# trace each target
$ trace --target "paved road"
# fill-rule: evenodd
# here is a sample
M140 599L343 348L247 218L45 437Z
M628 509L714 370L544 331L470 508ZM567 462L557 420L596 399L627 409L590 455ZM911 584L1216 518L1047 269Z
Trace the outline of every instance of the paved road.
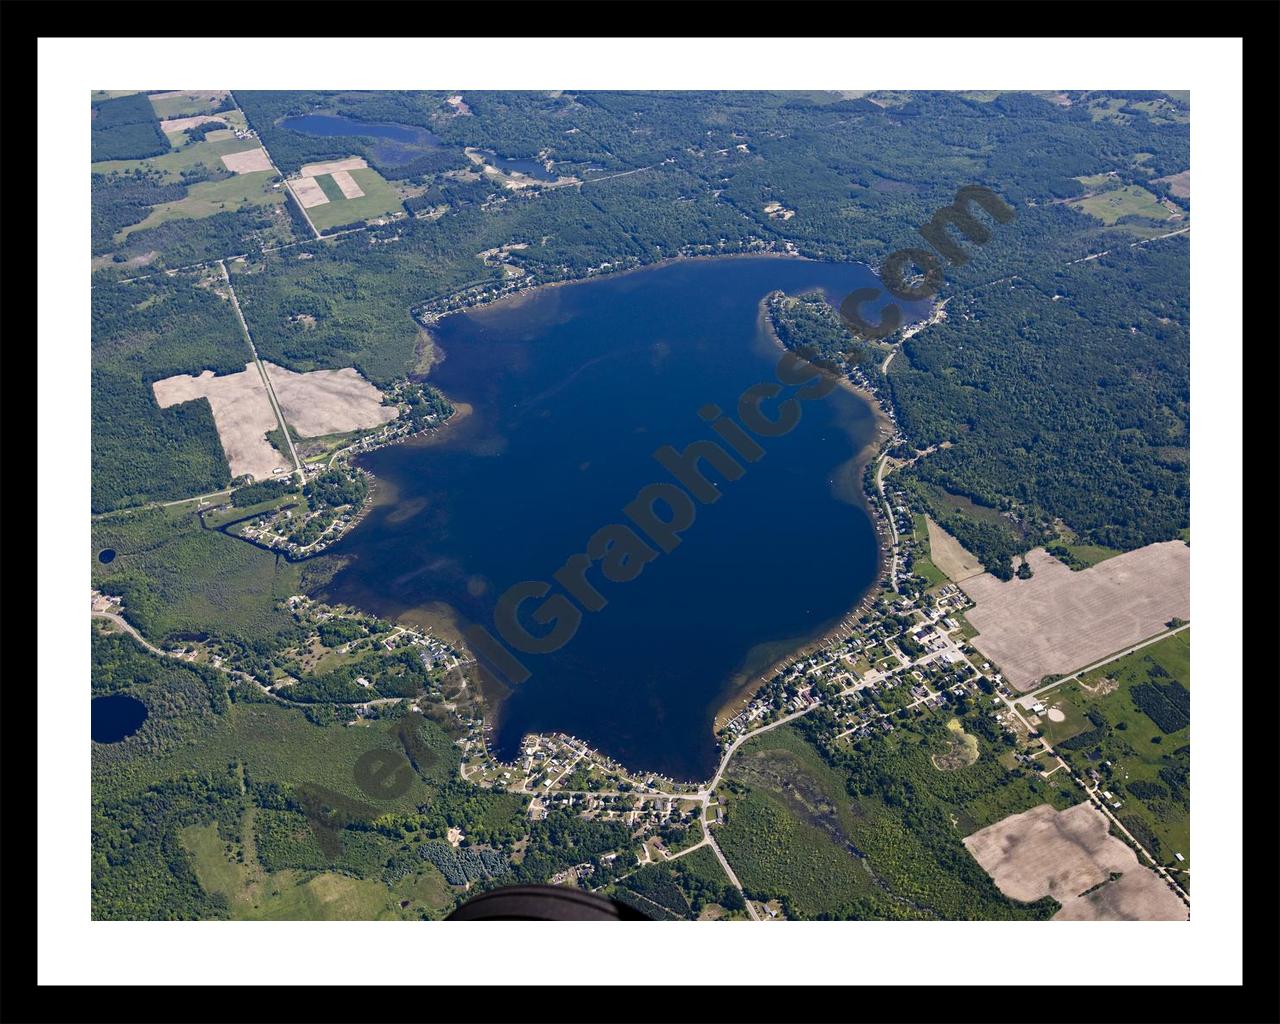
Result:
M1124 650L1111 654L1099 661L1078 670L1063 678L1022 695L1018 699L1023 700L1041 695L1076 679L1080 676L1144 648L1182 632L1191 627L1189 622L1178 627L1160 632Z
M301 483L306 483L305 474L283 414L278 404L271 382L259 357L249 329L240 307L224 261L219 259L218 263L229 292L232 304L253 357L262 378L280 427L285 436L290 452L295 464L295 471Z
M179 654L159 649L149 642L129 623L119 614L92 610L91 617L109 620L130 635L149 651L159 656L190 663ZM255 678L245 673L222 666L210 666L241 681L254 685L265 695L282 704L304 708L313 705L309 702L292 700L272 691ZM353 702L335 701L326 702L348 706L363 705L377 705L395 703L405 698L395 697L391 698L375 698Z
M294 199L305 220L317 238L322 236L312 221L306 209L294 193ZM259 142L263 151L267 156L273 172L283 180L284 176L275 164L263 140L259 137ZM242 114L245 112L241 109L232 91L228 90L228 96ZM286 183L285 187L292 193L292 188ZM248 124L248 118L245 114L246 124Z
M1139 247L1155 241L1189 232L1192 229L1188 225L1187 227L1129 244L1129 248ZM1072 265L1097 259L1110 253L1110 249L1096 253L1090 254L1085 257L1070 261L1067 265Z
M890 579L891 589L896 593L898 589L898 562L899 536L894 515L884 495L884 487L883 480L888 456L886 452L880 456L876 473L876 486L892 534L891 555L891 570Z
M743 888L736 875L708 830L707 835L707 841L731 883L741 892ZM751 901L746 899L744 893L744 899L748 913L752 919L757 921L761 920Z
M1058 761L1058 766L1066 770L1074 782L1081 787L1094 804L1110 821L1112 825L1126 837L1148 862L1152 869L1172 887L1186 905L1190 906L1190 897L1162 864L1155 859L1142 843L1138 841L1113 813L1099 793L1100 786L1091 786L1079 776L1075 775L1065 760L1059 756L1042 734L1038 739L1044 752ZM1029 733L1035 731L1017 707L1017 699L1011 701L1001 695L1001 699L1005 705L1022 723ZM1140 644L1137 649L1180 630L1179 629ZM1122 657L1122 653L1098 664L1105 664L1116 657ZM1089 671L1083 668L1080 672Z

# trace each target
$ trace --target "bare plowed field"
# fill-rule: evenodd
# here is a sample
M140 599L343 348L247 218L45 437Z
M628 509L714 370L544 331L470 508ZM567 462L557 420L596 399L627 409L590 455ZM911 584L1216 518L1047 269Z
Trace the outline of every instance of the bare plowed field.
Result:
M337 170L332 172L331 177L342 193L345 198L350 199L362 197L366 193L347 170Z
M313 178L325 174L332 174L338 171L347 171L368 167L367 162L361 157L350 157L342 159L304 165L300 170L301 176Z
M268 154L264 148L259 148L222 156L221 159L227 169L238 174L272 170L272 166Z
M1085 571L1074 572L1041 549L1033 549L1026 558L1033 571L1032 579L1001 581L986 573L966 579L960 586L977 605L965 614L978 633L970 642L1000 667L1010 684L1023 690L1031 689L1047 674L1066 674L1160 632L1171 618L1190 619L1190 548L1181 541L1171 541L1151 545L1101 562Z
M1029 903L1047 894L1063 905L1053 920L1187 920L1187 907L1152 870L1140 864L1134 851L1109 833L1107 818L1087 801L1060 812L1045 804L1006 818L964 839L965 846L1009 898Z
M277 428L278 424L260 374L251 361L242 373L215 377L212 371L205 370L199 376L179 375L154 382L153 389L158 404L163 408L204 397L208 399L221 442L228 459L231 476L250 474L257 480L271 479L276 468L291 470L289 462L266 440L266 434Z
M313 177L302 177L304 178L290 180L288 183L298 201L304 208L308 208L320 205L327 204L329 200L321 187Z
M354 369L322 370L299 373L268 362L264 363L278 402L289 426L301 437L314 437L376 427L397 417L397 408L381 405L382 394Z
M984 572L984 566L953 537L934 522L931 517L926 517L930 549L930 558L937 567L954 582L959 582Z

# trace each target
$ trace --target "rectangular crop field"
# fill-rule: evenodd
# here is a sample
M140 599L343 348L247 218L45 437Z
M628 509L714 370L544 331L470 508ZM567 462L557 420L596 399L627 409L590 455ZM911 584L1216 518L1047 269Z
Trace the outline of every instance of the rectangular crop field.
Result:
M328 181L338 193L338 197L325 204L309 208L308 212L315 226L322 231L336 226L363 221L403 211L400 198L395 189L373 169L365 167L346 171L355 185L361 190L362 194L355 198L346 198L334 172L329 172ZM315 180L322 182L326 180L323 176Z
M1011 684L1023 690L1033 689L1045 675L1069 673L1160 632L1172 618L1190 619L1190 549L1181 540L1154 544L1102 562L1076 573L1038 547L1026 556L1033 571L1033 578L1002 581L988 574L969 578L960 585L977 606L965 613L978 632L971 643L1000 667Z
M931 561L955 583L982 573L984 569L983 565L952 536L938 525L931 517L926 517Z
M271 479L277 470L289 470L293 466L266 440L266 434L279 426L262 378L255 363L249 362L242 373L218 376L207 370L198 375L178 375L154 382L153 389L158 404L162 408L202 398L209 401L222 445L229 461L232 478L248 473L258 480Z
M396 418L397 408L381 404L383 395L354 369L320 370L299 373L267 361L264 365L287 423L298 437L320 437L376 427Z
M1108 819L1087 801L1060 812L1046 804L1009 817L965 838L964 844L1007 896L1026 903L1048 895L1063 905L1054 920L1188 920L1187 907L1151 869L1139 863L1137 855L1121 841L1110 835Z
M272 169L270 159L265 149L259 147L241 152L221 155L221 160L224 166L234 173L241 174L259 171L268 171Z
M325 174L316 176L314 180L323 192L329 202L342 201L345 197L343 191L339 188L332 175Z
M252 140L238 139L228 130L211 131L201 142L193 142L182 136L171 137L172 148L164 154L146 159L101 161L92 165L91 170L97 173L109 173L113 171L131 172L137 170L155 170L162 173L165 181L175 182L181 180L183 171L203 164L214 171L222 166L221 157L262 148Z

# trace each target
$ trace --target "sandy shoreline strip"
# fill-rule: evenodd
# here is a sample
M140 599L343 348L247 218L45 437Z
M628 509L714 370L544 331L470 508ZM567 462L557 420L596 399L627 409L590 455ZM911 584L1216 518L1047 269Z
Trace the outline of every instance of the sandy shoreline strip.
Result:
M851 623L874 602L880 591L880 576L888 556L886 535L879 534L876 574L872 584L834 626L775 660L761 672L753 675L736 689L733 695L718 708L712 728L717 731L745 708L771 679L791 665L808 658L833 640L848 633ZM837 379L841 386L868 404L873 414L875 426L873 435L856 456L855 469L860 482L867 465L880 451L886 440L896 432L896 424L889 417L874 394L842 376ZM769 321L766 296L759 303L759 318L765 333L781 351L788 351ZM875 523L875 519L863 490L859 487L859 500Z

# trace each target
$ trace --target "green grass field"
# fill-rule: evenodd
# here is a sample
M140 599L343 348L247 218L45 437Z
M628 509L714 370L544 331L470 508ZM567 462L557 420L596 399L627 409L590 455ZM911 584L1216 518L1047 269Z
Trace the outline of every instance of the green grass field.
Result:
M1098 189L1110 183L1118 181L1118 179L1109 173L1098 173L1100 174L1085 176L1079 176L1075 179L1088 189Z
M932 588L948 582L948 578L932 560L927 525L924 515L916 514L913 518L913 531L912 538L915 545L910 573L925 579L927 588Z
M1119 550L1099 545L1075 544L1066 546L1068 551L1075 562L1080 564L1087 568L1123 553Z
M1128 826L1133 818L1153 836L1160 849L1151 851L1166 863L1174 861L1173 853L1182 853L1190 865L1189 803L1186 773L1189 762L1190 726L1166 733L1134 700L1134 687L1175 684L1190 690L1190 633L1188 629L1092 672L1055 692L1087 714L1091 709L1105 720L1106 728L1082 749L1065 751L1078 771L1090 766L1104 775L1103 787L1112 790L1124 803L1117 813ZM1138 794L1127 788L1138 782ZM1102 763L1106 761L1113 763L1108 770ZM1089 757L1096 749L1099 757Z
M184 90L174 95L154 94L149 97L153 109L157 117L162 120L205 114L211 114L223 97L217 90Z
M315 872L291 869L268 873L254 857L251 820L247 818L244 832L246 837L241 859L232 845L220 837L215 824L188 827L180 833L180 842L190 858L200 886L208 892L226 897L232 920L399 920L438 917L453 905L454 894L436 867L424 861L421 870L390 887L380 880L360 879L334 872Z
M1120 110L1129 102L1123 99L1112 97L1099 97L1089 101L1087 106L1091 117L1093 121L1111 120L1123 124L1129 120L1128 115L1121 114Z
M1052 746L1090 729L1092 724L1080 709L1058 691L1053 691L1041 698L1047 708L1056 708L1066 716L1063 722L1054 722L1045 714L1040 716L1041 722L1039 729Z
M209 133L204 140L197 142L188 141L182 134L169 135L172 148L169 153L146 159L101 161L90 166L94 173L127 172L139 169L152 169L162 172L167 181L180 181L182 171L202 163L210 168L224 169L219 157L258 148L260 144L253 140L236 139L230 130L218 130Z
M1099 219L1108 226L1116 223L1119 218L1132 215L1164 222L1169 221L1170 211L1160 204L1154 195L1140 186L1128 185L1073 202L1068 204Z
M203 182L191 186L186 197L178 201L154 206L145 220L125 228L116 235L116 241L121 242L132 232L152 227L170 220L204 218L228 210L235 210L254 205L265 206L281 204L285 201L284 189L272 189L273 171L261 171L237 175L217 181Z
M238 761L255 780L293 787L305 784L331 790L366 804L370 802L355 781L355 763L369 750L401 751L392 723L375 723L358 727L313 725L301 710L274 703L236 703L227 712L219 728L191 746L177 746L166 755L132 765L127 776L117 775L112 786L121 792L134 792L161 779L171 778L187 771L219 771ZM415 774L410 787L401 795L375 805L382 812L407 811L432 800L442 779L456 771L456 749L437 731L435 745L441 758L430 782Z
M345 201L345 196L331 175L327 174L317 176L315 180L331 203Z
M354 180L359 184L365 195L354 199L344 199L330 176L322 175L319 180L322 188L331 199L329 203L308 208L307 212L317 229L322 231L337 226L375 218L389 214L399 212L403 209L399 196L395 189L372 168L360 168L350 172ZM326 178L328 184L336 193L336 198L325 184Z

